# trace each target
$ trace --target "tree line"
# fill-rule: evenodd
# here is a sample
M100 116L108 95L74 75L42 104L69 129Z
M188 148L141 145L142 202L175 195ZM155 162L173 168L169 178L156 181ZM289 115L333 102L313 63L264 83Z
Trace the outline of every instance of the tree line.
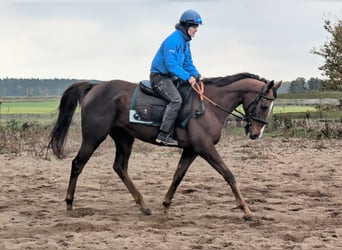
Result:
M5 78L0 80L0 97L6 97L24 96L28 97L35 96L61 96L65 89L69 87L73 83L81 81L85 81L78 79L44 79L32 78L28 79L22 78ZM303 77L299 77L291 82L284 82L284 87L281 92L284 93L299 93L315 91L319 91L321 88L322 80L317 78L311 78L307 80ZM98 82L100 81L94 80L89 80L92 82Z
M298 78L288 83L288 87L287 92L290 93L301 93L318 91L322 90L322 86L324 81L318 78L311 78L307 80L306 79L302 77L298 77Z
M76 79L46 79L32 78L28 79L22 78L5 78L0 80L0 96L61 96L64 90L73 83L81 81L82 80ZM92 82L98 82L93 80Z

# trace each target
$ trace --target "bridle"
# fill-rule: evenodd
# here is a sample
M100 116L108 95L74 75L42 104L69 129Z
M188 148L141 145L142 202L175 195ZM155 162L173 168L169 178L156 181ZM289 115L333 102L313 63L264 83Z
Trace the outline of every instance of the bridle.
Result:
M235 108L232 112L224 108L204 95L204 85L202 81L199 82L190 86L200 95L200 98L202 102L202 108L203 106L203 99L207 99L206 100L217 108L227 113L232 115L237 118L245 122L246 122L245 130L247 135L252 124L251 122L254 121L258 122L264 125L267 125L268 123L267 121L257 117L256 114L256 109L259 102L262 99L273 101L275 100L275 98L271 98L266 96L263 91L266 85L262 87L255 99L248 105L246 109L246 113L243 113Z
M242 113L235 109L233 110L239 112L242 117L238 117L246 122L245 130L247 135L251 125L251 121L255 121L260 123L264 125L267 125L268 123L267 121L256 117L256 109L258 104L261 99L265 99L270 101L274 101L275 99L276 98L271 98L266 96L263 91L264 89L264 85L263 88L259 92L256 98L248 105L246 109L247 113L246 114L242 114Z

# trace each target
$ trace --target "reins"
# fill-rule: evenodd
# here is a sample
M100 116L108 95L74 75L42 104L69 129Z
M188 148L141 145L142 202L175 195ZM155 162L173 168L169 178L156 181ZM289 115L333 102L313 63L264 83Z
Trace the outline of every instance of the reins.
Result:
M206 96L204 94L204 84L202 80L191 85L192 88L199 94L200 98L200 99L203 103L204 98L206 100L217 108L227 113L232 115L241 120L244 121L248 122L246 115L235 108L233 111L237 112L239 114L234 114L234 113L226 109L215 102Z

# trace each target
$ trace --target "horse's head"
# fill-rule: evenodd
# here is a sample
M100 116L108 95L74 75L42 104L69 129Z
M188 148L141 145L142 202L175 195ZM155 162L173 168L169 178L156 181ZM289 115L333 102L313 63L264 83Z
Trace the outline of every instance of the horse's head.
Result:
M245 118L247 123L245 128L247 133L251 139L258 139L262 136L264 129L267 124L267 120L272 111L273 103L277 95L277 89L281 86L281 82L275 83L272 81L264 85L261 90L255 98L255 96L245 100L243 106L245 113Z

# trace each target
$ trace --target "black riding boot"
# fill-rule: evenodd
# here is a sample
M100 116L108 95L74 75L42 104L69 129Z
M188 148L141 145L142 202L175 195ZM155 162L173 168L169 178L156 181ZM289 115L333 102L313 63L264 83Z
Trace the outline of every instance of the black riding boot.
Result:
M167 132L160 131L156 139L157 144L158 143L161 143L167 146L177 146L178 144L178 142L173 138L171 133L167 133Z

